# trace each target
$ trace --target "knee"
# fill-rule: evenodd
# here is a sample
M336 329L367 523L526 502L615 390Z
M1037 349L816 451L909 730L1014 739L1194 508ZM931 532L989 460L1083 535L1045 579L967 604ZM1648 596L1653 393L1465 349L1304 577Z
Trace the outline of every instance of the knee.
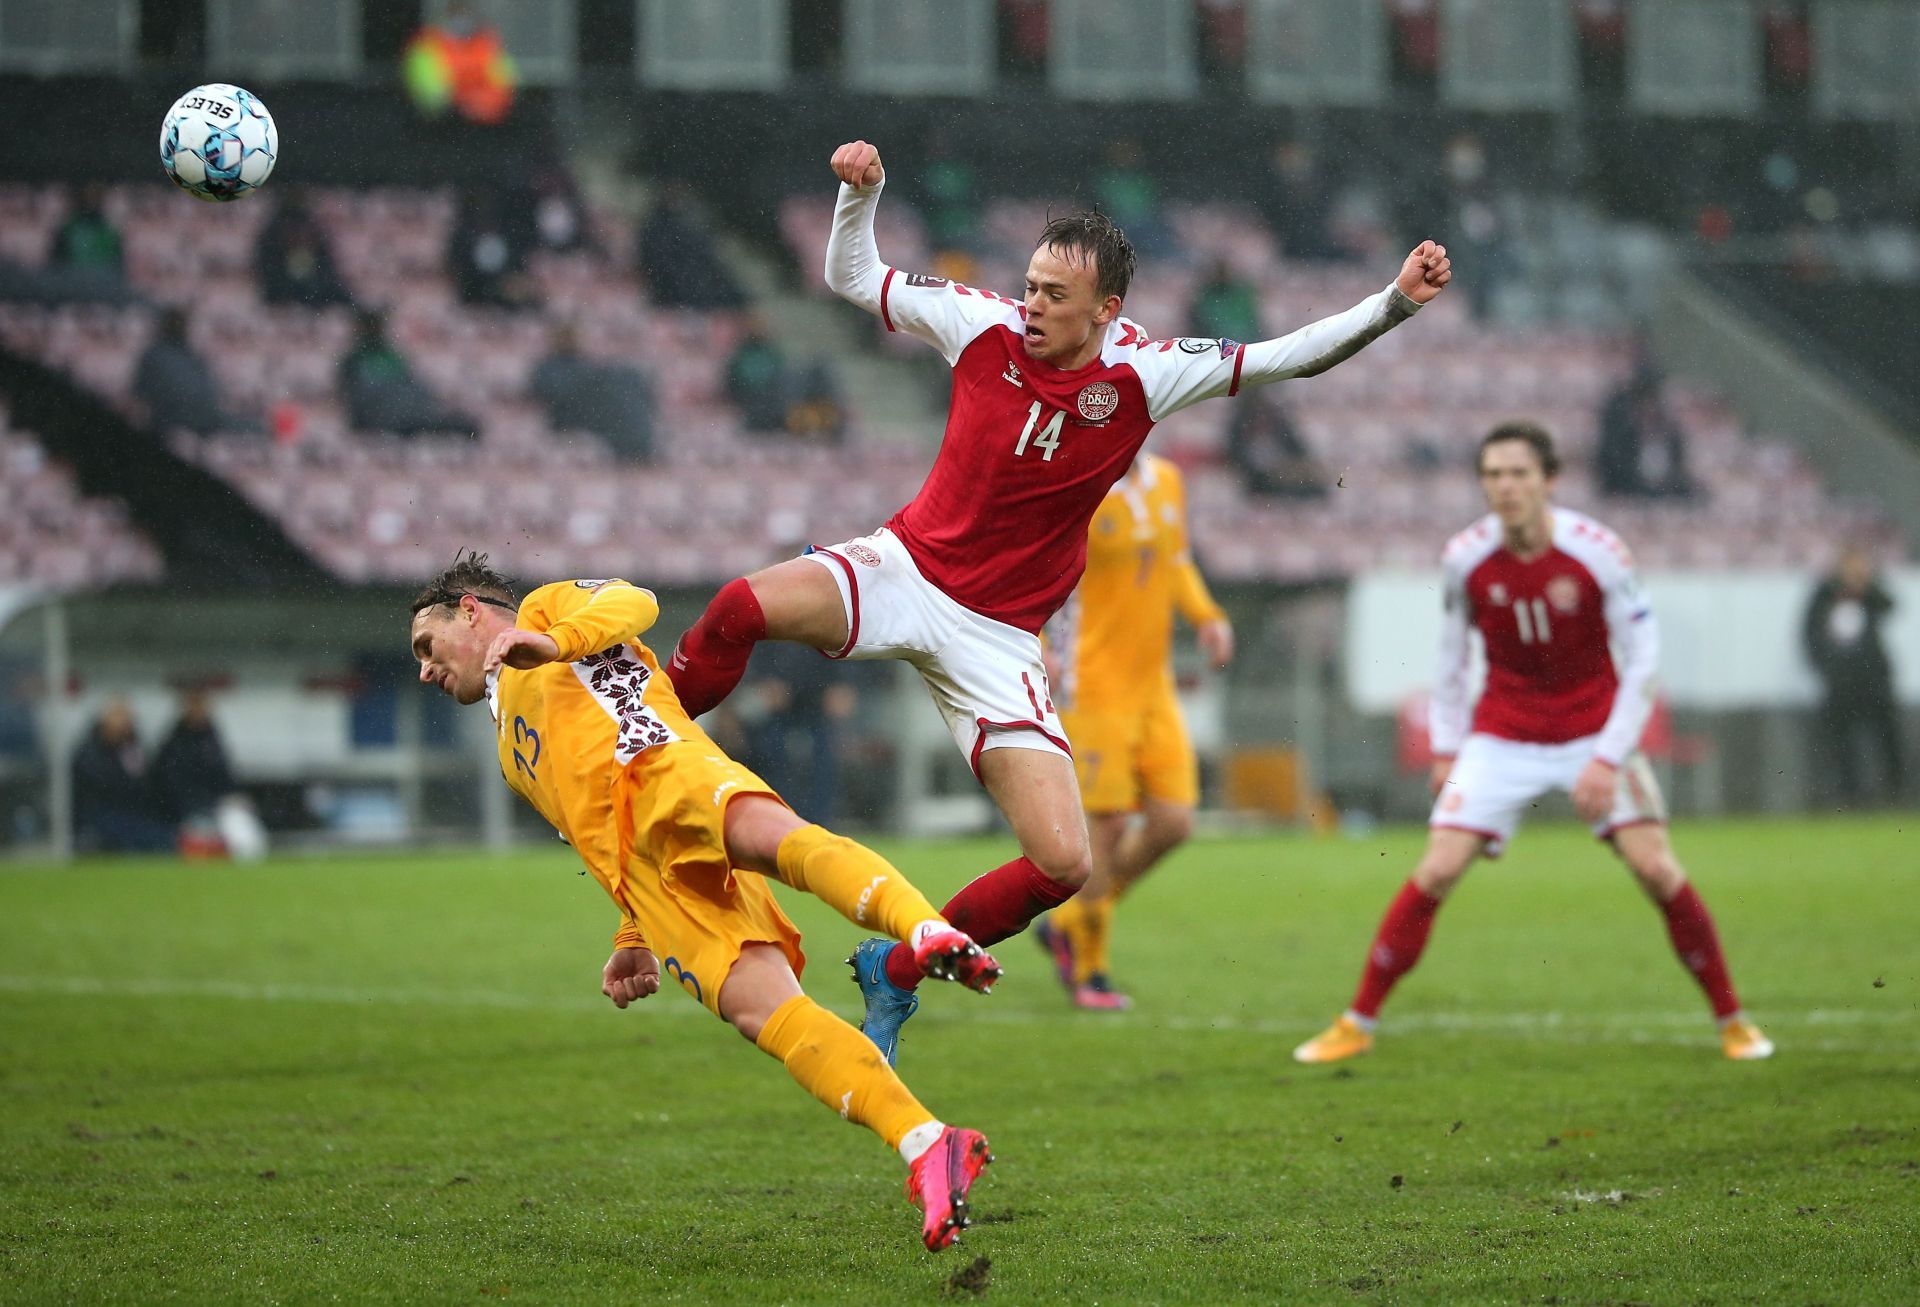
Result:
M764 617L757 595L747 578L736 578L722 587L710 602L699 621L714 634L724 640L753 643L764 629Z
M1444 900L1464 876L1470 864L1456 858L1436 856L1430 853L1417 864L1411 879L1420 891L1432 898Z
M735 1012L728 1017L728 1021L747 1042L756 1044L770 1014L762 1013Z
M1092 873L1092 861L1090 847L1084 831L1054 830L1041 837L1023 841L1022 853L1048 878L1066 886L1077 888L1085 883Z
M1629 869L1643 890L1657 903L1664 904L1678 894L1685 885L1685 873L1671 851L1662 850L1655 853L1627 860Z
M1194 828L1194 813L1191 807L1157 811L1149 818L1145 831L1148 843L1156 856L1170 851L1190 839Z

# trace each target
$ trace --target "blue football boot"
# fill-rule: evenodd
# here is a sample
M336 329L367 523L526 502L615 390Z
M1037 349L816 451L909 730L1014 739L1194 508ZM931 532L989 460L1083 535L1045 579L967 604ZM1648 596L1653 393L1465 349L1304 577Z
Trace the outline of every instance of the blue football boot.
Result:
M886 976L885 961L895 944L894 940L876 937L862 941L848 960L866 1005L861 1030L879 1049L890 1066L895 1065L900 1028L917 1010L919 1001L917 993L899 988Z

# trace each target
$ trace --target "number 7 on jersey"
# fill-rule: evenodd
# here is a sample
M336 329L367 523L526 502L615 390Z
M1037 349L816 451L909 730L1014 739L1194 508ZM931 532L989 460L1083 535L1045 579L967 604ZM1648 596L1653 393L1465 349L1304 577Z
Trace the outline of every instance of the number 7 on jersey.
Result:
M1065 416L1065 411L1056 410L1044 426L1035 434L1043 407L1042 401L1034 400L1030 407L1028 417L1014 450L1016 456L1024 456L1031 440L1033 448L1043 450L1042 461L1050 461L1059 444L1059 439Z

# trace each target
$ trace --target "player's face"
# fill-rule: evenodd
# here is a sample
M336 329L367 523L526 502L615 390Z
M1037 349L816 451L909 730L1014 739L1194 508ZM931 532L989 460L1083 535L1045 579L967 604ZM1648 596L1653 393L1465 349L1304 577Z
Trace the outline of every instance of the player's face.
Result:
M485 695L486 685L482 667L488 641L477 619L477 611L460 607L438 606L416 613L412 626L412 653L420 667L419 680L440 690L466 706L477 702Z
M1545 475L1538 455L1531 445L1522 440L1503 440L1487 447L1481 454L1480 481L1488 505L1507 528L1518 528L1538 521L1545 515L1553 481Z
M1031 357L1061 367L1076 367L1090 361L1089 350L1095 351L1095 333L1105 328L1119 312L1121 302L1117 296L1100 297L1097 290L1097 269L1091 257L1083 252L1042 245L1035 250L1026 273L1024 350Z

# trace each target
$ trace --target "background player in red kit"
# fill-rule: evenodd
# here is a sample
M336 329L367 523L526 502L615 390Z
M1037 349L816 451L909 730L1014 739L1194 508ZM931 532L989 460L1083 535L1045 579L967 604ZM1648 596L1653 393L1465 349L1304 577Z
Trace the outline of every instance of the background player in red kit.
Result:
M978 778L1010 822L1023 856L974 880L945 905L946 919L985 946L1022 931L1035 916L1070 897L1090 873L1088 837L1069 748L1050 697L1037 632L1073 589L1083 570L1089 521L1110 486L1125 472L1155 422L1202 399L1236 394L1243 385L1318 374L1351 355L1436 296L1452 276L1444 248L1426 241L1406 258L1394 283L1351 309L1273 341L1155 340L1119 314L1134 265L1125 235L1101 214L1078 214L1049 223L1028 266L1025 303L933 277L902 273L880 262L872 222L884 175L876 146L857 140L837 149L831 165L842 184L827 254L826 281L838 294L940 350L955 371L943 446L920 493L879 532L779 564L724 586L677 647L668 669L682 703L696 717L726 698L759 639L797 640L836 657L904 659L916 665ZM892 1061L899 1025L914 1011L919 973L909 953L891 953L892 940L863 943L852 960L867 1004L866 1032Z
M1478 856L1498 856L1529 805L1549 789L1569 790L1577 812L1615 850L1665 917L1673 948L1710 1000L1727 1057L1746 1061L1771 1056L1773 1044L1741 1011L1710 916L1669 846L1663 800L1638 744L1652 706L1659 634L1625 547L1613 533L1587 516L1549 503L1559 462L1549 433L1535 424L1518 422L1497 427L1480 443L1479 476L1492 512L1450 541L1443 554L1445 616L1430 720L1435 802L1426 851L1381 923L1352 1006L1331 1027L1295 1050L1296 1061L1314 1063L1341 1060L1370 1050L1377 1013L1393 984L1417 963L1440 904ZM1481 633L1488 677L1468 724L1469 629ZM1610 645L1621 651L1617 670Z

